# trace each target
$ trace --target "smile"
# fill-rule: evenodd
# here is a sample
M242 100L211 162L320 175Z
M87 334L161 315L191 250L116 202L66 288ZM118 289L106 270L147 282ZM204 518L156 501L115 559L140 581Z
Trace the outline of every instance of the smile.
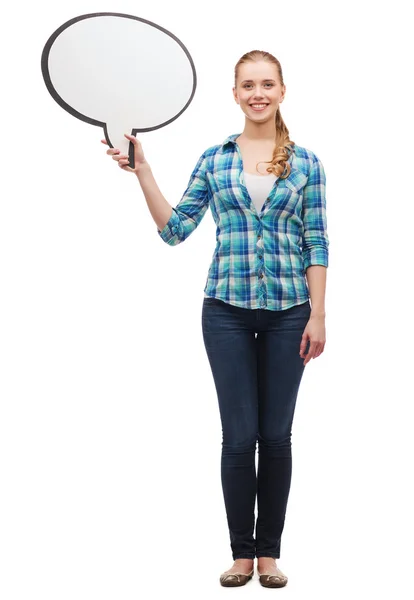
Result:
M261 111L265 109L268 105L266 104L260 103L262 104L257 103L259 104L251 104L250 107L255 111Z

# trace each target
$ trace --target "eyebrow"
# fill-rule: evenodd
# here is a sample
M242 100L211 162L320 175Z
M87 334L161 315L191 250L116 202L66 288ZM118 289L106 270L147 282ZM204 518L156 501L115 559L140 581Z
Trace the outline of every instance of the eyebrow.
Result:
M240 83L253 83L254 81L250 79L251 80L245 80ZM263 82L275 82L275 80L271 79L264 79Z

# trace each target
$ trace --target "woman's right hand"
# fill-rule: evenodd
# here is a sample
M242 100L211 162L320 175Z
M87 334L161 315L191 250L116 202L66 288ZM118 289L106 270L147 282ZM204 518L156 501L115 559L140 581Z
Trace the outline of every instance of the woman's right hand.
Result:
M119 149L113 148L109 148L106 153L111 156L114 160L118 162L118 166L124 170L137 174L139 170L142 166L147 164L142 148L141 144L137 138L128 134L124 134L127 139L134 145L134 169L129 166L129 159L128 155L121 155ZM106 145L108 145L107 141L103 138L101 142Z

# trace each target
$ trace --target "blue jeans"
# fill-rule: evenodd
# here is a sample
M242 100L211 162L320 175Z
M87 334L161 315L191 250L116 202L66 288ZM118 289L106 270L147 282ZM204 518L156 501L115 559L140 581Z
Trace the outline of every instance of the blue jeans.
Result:
M202 328L204 341L217 393L222 429L221 479L233 558L280 557L281 536L284 524L292 473L291 430L299 386L305 367L299 354L301 338L311 312L310 301L279 311L236 307L215 298L204 298L202 312ZM255 461L257 440L259 449L257 478ZM257 517L255 537L254 533L256 494L257 498Z

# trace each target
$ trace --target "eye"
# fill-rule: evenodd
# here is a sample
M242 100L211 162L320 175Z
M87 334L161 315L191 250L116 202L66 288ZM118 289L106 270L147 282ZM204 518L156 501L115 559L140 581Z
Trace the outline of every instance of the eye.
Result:
M273 87L274 85L273 83L269 82L268 82L263 85ZM252 84L244 84L243 86L244 88L251 87Z

